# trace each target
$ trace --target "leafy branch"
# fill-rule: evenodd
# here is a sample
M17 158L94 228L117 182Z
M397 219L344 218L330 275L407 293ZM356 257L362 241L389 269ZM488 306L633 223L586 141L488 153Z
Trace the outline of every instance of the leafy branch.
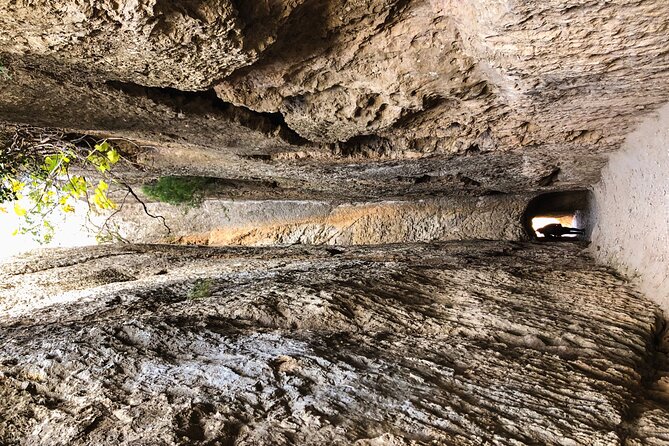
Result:
M55 227L49 219L56 210L66 214L75 212L75 202L85 201L88 206L88 221L92 224L91 214L112 213L98 229L98 240L122 239L110 225L111 218L121 211L129 195L141 204L146 214L152 218L159 219L169 234L170 229L162 216L151 214L145 204L117 172L120 164L134 164L106 139L97 140L88 135L74 137L58 131L26 127L19 127L10 139L0 146L0 212L9 212L4 204L13 202L13 211L20 219L20 224L14 234L29 234L39 241L47 244L55 235ZM119 203L110 196L110 185L125 190L126 194Z

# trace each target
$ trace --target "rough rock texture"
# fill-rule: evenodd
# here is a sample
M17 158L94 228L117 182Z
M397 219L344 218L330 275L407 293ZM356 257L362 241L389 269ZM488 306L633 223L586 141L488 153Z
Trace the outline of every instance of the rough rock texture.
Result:
M227 201L208 199L199 206L176 206L160 203L147 204L150 214L165 216L165 221L170 230L169 235L161 220L148 218L140 204L124 206L123 211L110 220L111 225L118 225L120 236L133 243L150 242L162 239L186 244L268 246L296 244L341 245L404 243L455 240L522 240L528 237L522 225L522 219L528 197L499 195L484 197L458 197L449 199L333 205L327 202L305 201Z
M669 54L666 50L668 4L663 0L478 1L428 0L273 0L265 2L198 0L177 3L160 0L128 2L69 0L59 2L3 0L0 4L0 121L61 127L136 140L157 166L195 172L209 169L222 178L273 180L283 187L304 189L306 198L321 198L328 194L364 200L405 195L532 191L586 186L596 181L606 154L618 147L639 116L669 99ZM427 175L434 180L417 188L411 181Z
M382 132L383 136L401 137L408 132L420 150L449 152L477 141L482 148L531 146L535 144L563 144L604 146L621 141L627 127L611 128L614 106L621 124L637 113L636 106L659 103L667 98L667 71L669 59L662 41L668 36L665 21L669 6L659 1L570 1L471 1L434 0L430 1L328 2L304 2L329 6L320 10L322 26L288 34L257 63L239 71L216 87L221 97L257 110L283 112L289 125L307 139L331 142ZM305 55L303 49L305 42L315 47ZM644 82L641 90L628 87Z
M230 187L201 209L168 216L182 242L255 244L404 242L373 247L234 249L131 245L36 253L0 266L0 445L279 445L283 444L390 445L444 444L668 445L669 441L669 368L663 318L658 309L610 269L596 265L579 244L529 244L500 241L410 245L406 241L470 238L519 239L523 202L539 192L584 188L599 180L599 169L640 119L669 100L669 2L662 0L266 0L130 0L0 0L0 140L26 124L109 138L136 166L122 174L133 185L161 175L189 174L216 177ZM666 283L666 236L643 236L648 254L627 250L632 240L610 216L630 211L631 193L654 191L658 212L632 216L636 229L654 220L666 230L666 192L661 147L644 126L637 136L659 160L637 153L613 158L599 191L599 255L610 259L619 239L628 268L653 267L654 285ZM629 185L629 160L645 180L657 174L658 184ZM149 224L136 222L135 238L157 231ZM228 199L261 200L226 205Z
M77 70L92 78L130 81L149 86L179 87L186 90L206 87L215 79L224 77L236 69L254 62L259 51L242 34L238 11L231 2L218 0L204 1L173 2L162 0L144 0L120 3L111 1L95 2L76 0L55 3L49 0L22 2L3 0L1 4L0 28L6 31L0 37L0 45L7 53L25 55L56 71Z
M392 246L330 250L316 248L230 249L146 246L106 247L36 254L2 267L0 297L0 440L3 444L68 445L101 444L237 444L343 444L374 445L437 444L533 444L612 445L665 444L669 439L666 385L659 353L663 321L657 309L608 270L597 266L573 244L544 245L495 242Z
M669 311L669 176L669 152L667 145L669 138L669 106L664 106L656 116L647 118L627 139L621 151L611 156L600 181L593 189L593 208L592 251L595 258L610 265L634 278L642 291L651 299L658 303L665 311Z

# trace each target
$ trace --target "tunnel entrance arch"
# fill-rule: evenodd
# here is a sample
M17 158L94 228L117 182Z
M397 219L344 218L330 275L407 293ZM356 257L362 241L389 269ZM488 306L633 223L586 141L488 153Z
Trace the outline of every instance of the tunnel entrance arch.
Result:
M537 229L549 224L554 224L558 223L566 227L585 229L585 235L570 234L564 236L560 239L575 239L584 240L588 238L589 230L589 199L590 194L588 190L577 190L573 191L553 192L539 195L530 200L523 215L523 225L528 236L533 240L547 240Z

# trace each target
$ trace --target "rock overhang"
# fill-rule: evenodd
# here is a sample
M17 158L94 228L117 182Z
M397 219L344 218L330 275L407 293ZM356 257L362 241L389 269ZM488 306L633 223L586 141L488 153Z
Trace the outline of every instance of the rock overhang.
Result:
M13 75L2 82L0 119L8 123L27 123L128 136L158 148L205 149L224 160L230 177L301 181L303 190L327 188L322 179L341 184L339 194L370 198L414 194L398 183L393 190L374 191L394 179L356 171L346 165L401 164L397 177L458 175L451 164L481 166L475 174L460 173L483 186L469 193L535 191L586 187L596 181L607 154L616 149L640 115L667 101L666 27L661 26L668 6L661 2L523 2L379 1L353 2L321 1L277 1L254 5L218 0L196 1L178 7L166 2L148 0L129 5L69 0L54 11L48 2L36 2L29 7L8 3L0 20L5 31L1 58ZM196 90L213 92L221 101L212 108L185 107L182 99ZM470 189L472 183L442 182L421 185L423 193L448 193ZM281 117L269 127L261 121L267 112ZM505 177L507 156L519 172ZM548 185L540 182L556 169L561 171Z

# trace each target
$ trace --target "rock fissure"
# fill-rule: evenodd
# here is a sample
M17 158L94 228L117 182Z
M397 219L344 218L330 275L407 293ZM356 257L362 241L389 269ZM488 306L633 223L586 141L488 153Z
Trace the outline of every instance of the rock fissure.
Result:
M618 428L620 438L624 442L635 436L649 416L653 416L654 412L666 412L669 408L669 399L662 390L669 372L669 350L667 346L668 325L667 320L662 314L658 313L657 320L652 337L649 341L645 354L645 360L638 367L640 388L631 402ZM649 436L648 442L669 441L669 433L657 430L657 437ZM635 444L632 439L630 443Z

